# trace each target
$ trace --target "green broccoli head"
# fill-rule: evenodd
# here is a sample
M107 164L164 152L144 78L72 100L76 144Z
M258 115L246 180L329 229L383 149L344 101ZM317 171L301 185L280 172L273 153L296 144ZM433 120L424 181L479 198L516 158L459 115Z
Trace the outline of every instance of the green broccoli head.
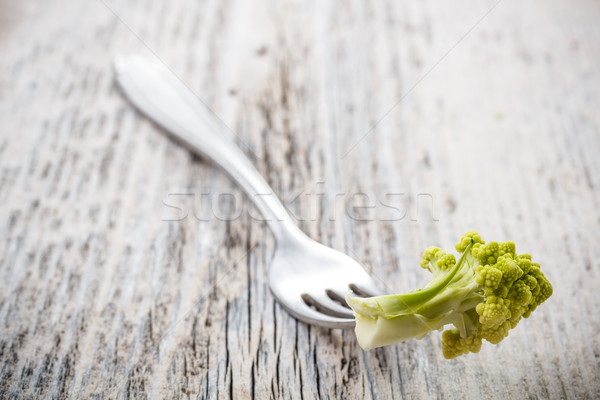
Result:
M421 267L430 271L434 277L424 288L409 293L366 298L354 297L349 294L346 299L355 314L357 338L361 346L366 350L414 338L423 338L430 330L442 330L447 325L454 325L442 333L442 349L446 359L481 350L482 340L495 344L503 340L522 318L526 318L552 294L552 286L541 271L539 264L532 262L529 254L517 255L514 242L485 242L476 231L468 231L455 246L460 255L458 262L454 256L436 247L430 247L424 252Z

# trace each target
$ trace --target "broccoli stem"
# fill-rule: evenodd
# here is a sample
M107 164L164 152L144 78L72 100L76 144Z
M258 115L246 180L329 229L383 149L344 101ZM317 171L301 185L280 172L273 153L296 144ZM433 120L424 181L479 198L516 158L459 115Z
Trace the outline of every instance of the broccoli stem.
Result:
M445 274L443 279L431 286L408 293L397 295L386 295L377 297L376 301L381 311L380 315L389 318L397 317L402 315L413 314L415 310L421 308L441 293L452 281L464 264L466 259L466 255L474 244L471 242L456 264L449 273Z

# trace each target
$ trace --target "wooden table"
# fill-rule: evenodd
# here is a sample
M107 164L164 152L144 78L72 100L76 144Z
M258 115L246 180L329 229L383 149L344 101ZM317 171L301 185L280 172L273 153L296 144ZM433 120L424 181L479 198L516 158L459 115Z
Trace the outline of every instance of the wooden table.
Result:
M242 1L25 1L16 3L0 1L0 398L362 398L598 398L600 394L600 193L600 7L596 1L331 2L327 1L246 2ZM418 265L421 251L430 244L449 248L467 229L475 228L490 240L515 240L520 251L533 253L554 285L554 296L497 347L486 343L480 353L449 361L442 358L439 334L365 353L358 347L353 332L310 327L291 318L274 300L267 287L267 271L275 243L263 220L223 174L174 143L123 100L113 82L111 57L131 51L159 57L233 130L234 137L298 218L300 227L312 237L360 260L389 291L407 291L427 282L428 275Z

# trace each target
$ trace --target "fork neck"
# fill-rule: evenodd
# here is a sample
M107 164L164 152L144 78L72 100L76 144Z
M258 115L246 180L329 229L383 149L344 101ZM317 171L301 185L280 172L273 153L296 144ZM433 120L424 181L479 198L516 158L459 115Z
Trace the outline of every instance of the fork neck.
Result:
M286 208L276 195L270 186L240 149L222 136L213 137L211 141L203 141L194 136L183 142L189 148L199 153L207 155L214 163L222 168L241 188L258 209L263 218L252 216L252 218L265 221L274 235L279 246L288 241L300 240L309 238L297 226Z
M260 182L246 182L247 177L245 173L243 177L233 177L245 191L247 195L257 207L263 217L262 220L266 222L274 235L279 247L288 242L308 239L308 236L301 230L298 227L286 209L269 186L263 181L261 176ZM232 176L236 173L232 171L228 171ZM261 191L257 191L257 186L261 188Z

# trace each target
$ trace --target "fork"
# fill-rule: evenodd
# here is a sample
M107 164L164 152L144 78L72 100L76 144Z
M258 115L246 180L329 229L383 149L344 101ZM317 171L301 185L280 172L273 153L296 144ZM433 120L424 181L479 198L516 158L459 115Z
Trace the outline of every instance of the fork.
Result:
M359 296L374 296L382 293L369 275L355 260L340 252L325 246L311 239L298 228L271 188L241 150L229 138L228 128L161 62L136 55L115 57L114 63L116 78L124 94L140 111L152 119L192 152L208 158L223 169L246 193L262 214L275 237L277 245L268 273L269 286L276 299L292 316L306 323L329 328L352 328L355 324L353 314L343 298L350 289Z

